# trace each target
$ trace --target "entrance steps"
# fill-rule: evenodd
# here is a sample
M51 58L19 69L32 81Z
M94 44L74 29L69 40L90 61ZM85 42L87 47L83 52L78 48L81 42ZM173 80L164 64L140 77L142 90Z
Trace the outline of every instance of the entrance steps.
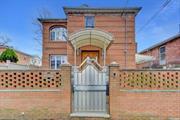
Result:
M110 120L110 118L92 118L88 117L90 118L86 117L71 117L71 119L69 120Z
M110 120L110 115L109 114L101 113L73 113L69 116L71 116L71 120Z

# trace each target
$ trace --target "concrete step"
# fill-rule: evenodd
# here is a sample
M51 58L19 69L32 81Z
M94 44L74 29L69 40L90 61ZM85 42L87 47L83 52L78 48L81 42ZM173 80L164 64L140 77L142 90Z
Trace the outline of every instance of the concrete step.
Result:
M71 120L110 120L110 115L105 113L73 113L69 116L71 116Z
M110 118L102 118L96 117L98 118L92 117L71 117L70 120L110 120Z

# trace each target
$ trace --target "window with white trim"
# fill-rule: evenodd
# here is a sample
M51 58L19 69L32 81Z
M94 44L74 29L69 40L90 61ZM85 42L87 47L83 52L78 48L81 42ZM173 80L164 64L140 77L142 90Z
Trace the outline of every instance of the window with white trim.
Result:
M55 41L66 41L67 39L67 29L63 27L56 27L50 30L50 40Z
M159 63L160 65L164 65L166 63L165 56L166 58L165 50L166 52L165 47L166 46L163 46L159 48Z
M51 69L59 69L61 64L63 64L67 63L67 56L65 55L50 55L50 65Z
M94 28L94 16L85 16L85 27L88 28Z

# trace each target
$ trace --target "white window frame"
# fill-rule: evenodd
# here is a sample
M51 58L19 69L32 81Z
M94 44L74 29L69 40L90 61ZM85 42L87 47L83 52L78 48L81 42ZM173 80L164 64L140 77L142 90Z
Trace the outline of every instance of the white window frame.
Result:
M56 69L54 70L59 69L58 66L57 62L59 61L57 61L59 56L60 60L60 66L62 64L66 64L67 62L67 55L61 55L57 54L59 55L50 55L49 59L50 57L49 62L50 60L50 68L52 68L50 69ZM55 67L53 68L52 67L52 57L55 57ZM63 61L64 61L64 62L63 63Z
M165 46L161 46L159 49L159 64L162 65L166 64L166 48ZM165 50L162 54L161 52L161 49L164 48ZM162 61L162 55L164 55L164 59Z
M87 15L83 18L85 18L85 28L94 28L95 26L95 16L93 15ZM93 19L93 25L91 26L87 26L86 21L87 23L87 17L92 17Z
M68 33L66 28L64 27L55 27L51 29L50 32L50 40L53 41L67 41L67 39ZM54 38L52 37L52 33L54 33Z

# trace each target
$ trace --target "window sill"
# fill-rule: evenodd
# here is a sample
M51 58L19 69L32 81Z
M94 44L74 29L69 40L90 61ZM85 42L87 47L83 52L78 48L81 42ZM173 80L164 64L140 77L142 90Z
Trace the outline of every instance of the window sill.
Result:
M92 26L94 27L91 27L87 26L89 27L85 26L86 29L94 29L96 27Z
M47 42L54 43L67 43L67 41L60 41L62 40L54 41L50 40Z

